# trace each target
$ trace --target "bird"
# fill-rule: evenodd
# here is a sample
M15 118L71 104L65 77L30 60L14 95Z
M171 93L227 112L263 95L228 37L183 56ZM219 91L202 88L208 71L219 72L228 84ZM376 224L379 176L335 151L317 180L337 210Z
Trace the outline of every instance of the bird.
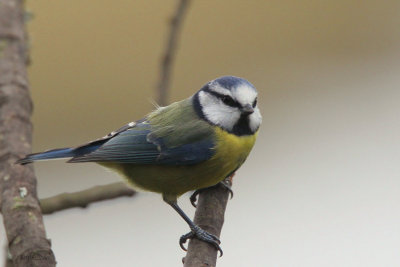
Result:
M255 144L262 118L258 105L258 94L256 89L250 82L243 78L232 76L222 76L207 83L192 96L164 107L158 107L142 119L131 122L101 138L76 147L54 149L39 153L29 154L16 162L20 164L27 164L36 161L53 159L70 158L67 162L71 163L94 162L115 171L123 177L128 185L136 189L154 192L162 195L163 200L173 208L186 222L190 228L190 232L180 238L179 243L182 249L186 250L184 245L188 239L196 238L212 245L222 254L218 237L202 229L191 220L178 205L177 199L186 192L203 189L217 185L235 173L244 162Z

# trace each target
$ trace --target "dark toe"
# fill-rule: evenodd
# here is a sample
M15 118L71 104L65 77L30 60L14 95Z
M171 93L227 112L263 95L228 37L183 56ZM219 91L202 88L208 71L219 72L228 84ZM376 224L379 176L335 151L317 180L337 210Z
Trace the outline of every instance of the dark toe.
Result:
M214 246L220 253L220 258L223 254L223 252L219 244L221 243L219 238L215 235L211 234L197 226L196 227L192 229L192 231L182 236L181 237L179 241L180 246L184 251L188 251L184 245L188 239L190 239L195 238L210 244Z

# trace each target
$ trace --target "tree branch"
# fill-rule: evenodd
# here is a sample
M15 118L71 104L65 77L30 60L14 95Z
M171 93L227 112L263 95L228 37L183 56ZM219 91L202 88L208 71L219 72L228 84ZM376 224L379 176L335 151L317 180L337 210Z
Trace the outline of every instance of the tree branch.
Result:
M96 186L92 188L85 190L77 192L71 193L65 193L55 196L39 200L42 212L42 214L50 214L59 211L71 208L79 207L83 208L87 207L90 203L106 200L112 199L124 196L134 196L136 192L122 182L118 182L108 185Z
M170 84L170 80L172 69L172 65L175 58L180 31L181 31L185 14L189 4L191 0L180 0L176 10L175 14L172 18L170 24L170 31L162 58L160 68L160 75L158 84L157 89L157 93L158 97L157 102L160 106L165 106L168 102L168 93Z
M32 109L32 104L29 92L29 87L26 70L27 57L27 39L24 24L24 15L23 0L1 0L0 5L0 203L0 210L2 214L8 241L9 250L13 260L14 266L45 267L55 266L55 258L51 248L50 241L47 239L37 196L36 181L32 166L23 166L15 164L16 160L31 151L31 144L32 126L30 120Z
M206 189L200 193L194 219L194 223L196 224L206 231L219 237L221 232L224 221L224 216L230 192L222 186L216 186ZM211 267L216 266L217 257L218 251L211 245L197 239L191 239L189 243L186 257L183 259L184 267ZM224 180L232 186L232 176Z

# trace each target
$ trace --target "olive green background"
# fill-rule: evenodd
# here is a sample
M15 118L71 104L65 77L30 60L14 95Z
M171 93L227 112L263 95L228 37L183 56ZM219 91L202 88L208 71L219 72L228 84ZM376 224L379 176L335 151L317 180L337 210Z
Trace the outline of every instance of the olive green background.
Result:
M221 240L225 255L218 260L218 266L352 266L400 266L400 105L400 2L396 0L373 1L335 0L282 1L198 0L192 2L185 22L173 71L170 102L190 96L207 81L223 75L234 75L246 78L258 88L263 121L259 138L252 154L234 178L235 197L229 202ZM102 0L31 0L26 3L35 16L29 23L32 63L29 70L34 105L34 151L80 144L102 136L128 122L141 118L153 108L160 58L167 34L169 20L177 1L129 0L106 1ZM144 193L132 199L127 198L95 204L86 209L73 209L45 217L46 229L53 246L59 266L180 266L183 254L178 245L178 237L189 229L172 209L163 203L158 195ZM68 164L56 161L35 164L39 182L39 194L44 197L67 191L71 192L92 186L117 181L119 177L93 164ZM179 200L183 208L192 216L194 211L185 195ZM1 227L0 237L5 245L4 231Z

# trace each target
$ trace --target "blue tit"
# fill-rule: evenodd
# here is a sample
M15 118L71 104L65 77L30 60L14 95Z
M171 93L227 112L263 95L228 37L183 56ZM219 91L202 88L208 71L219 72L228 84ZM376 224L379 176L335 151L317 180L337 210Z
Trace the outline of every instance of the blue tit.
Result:
M183 236L179 241L182 248L188 238L197 238L213 245L222 252L219 246L220 241L217 237L203 230L192 222L177 204L177 198L186 192L214 186L236 171L244 162L249 154L255 142L262 119L257 103L257 92L254 86L245 79L231 76L223 76L207 83L193 96L165 107L159 107L144 118L135 122L131 122L101 138L78 147L57 149L28 155L17 163L26 164L34 161L63 158L69 158L69 163L94 162L111 169L122 175L131 187L162 194L163 200L174 208L177 212L189 225L191 232Z

